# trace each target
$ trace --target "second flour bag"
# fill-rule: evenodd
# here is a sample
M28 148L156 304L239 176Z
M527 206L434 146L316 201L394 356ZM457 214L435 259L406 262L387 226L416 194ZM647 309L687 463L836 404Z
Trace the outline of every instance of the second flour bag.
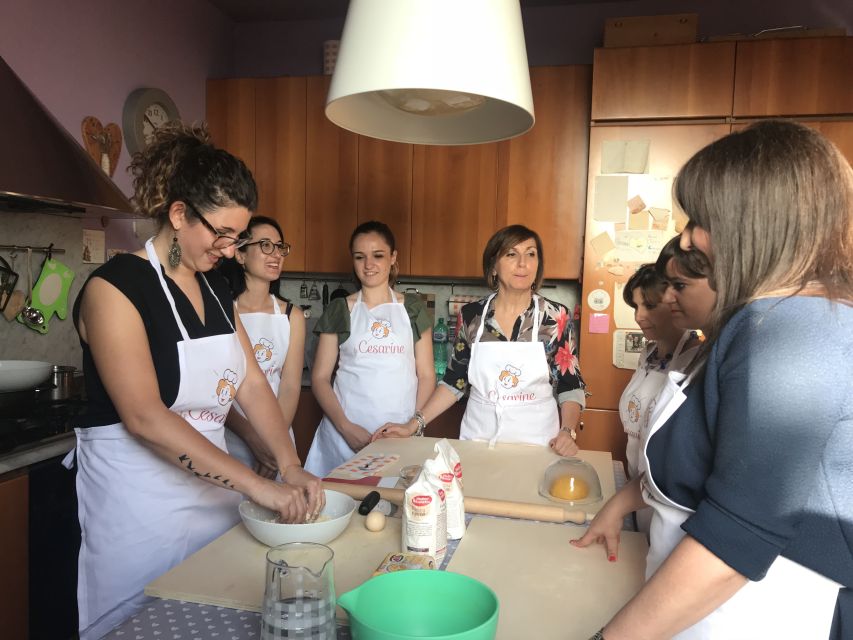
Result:
M436 566L440 566L445 556L447 544L447 522L445 492L436 477L437 463L431 459L424 461L423 469L415 481L405 491L402 528L402 552L433 556Z
M446 439L441 439L434 445L437 455L435 459L440 469L438 476L446 495L447 521L447 534L449 539L457 540L462 538L465 532L465 512L462 485L462 465L458 454Z

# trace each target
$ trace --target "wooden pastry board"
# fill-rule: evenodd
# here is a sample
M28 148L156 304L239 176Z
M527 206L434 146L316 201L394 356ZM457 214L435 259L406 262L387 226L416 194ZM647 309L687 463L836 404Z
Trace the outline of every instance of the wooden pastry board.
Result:
M618 561L610 563L601 544L578 550L568 540L581 536L585 529L577 526L483 517L474 517L446 569L473 577L494 589L500 603L497 639L535 638L539 640L588 640L643 586L647 545L644 534L622 531Z
M547 466L561 457L546 447L531 445L498 443L492 450L485 441L463 440L449 440L459 454L463 468L464 494L468 496L535 504L556 504L538 494L539 483ZM397 475L404 466L423 463L426 458L435 456L434 448L437 438L385 438L372 443L360 451L359 455L399 454L399 459L383 467L378 474L384 477ZM602 491L602 501L573 507L560 503L567 508L582 509L594 515L615 492L615 482L610 452L590 451L581 450L576 457L592 465L598 475ZM335 478L336 470L328 475Z
M145 595L258 612L262 611L267 546L257 541L241 523L230 530L145 587ZM369 579L388 553L399 550L401 543L401 519L388 517L384 531L374 533L367 531L364 525L364 517L355 512L346 530L328 545L334 552L334 577L337 596L352 589ZM338 607L338 617L345 620L346 614Z

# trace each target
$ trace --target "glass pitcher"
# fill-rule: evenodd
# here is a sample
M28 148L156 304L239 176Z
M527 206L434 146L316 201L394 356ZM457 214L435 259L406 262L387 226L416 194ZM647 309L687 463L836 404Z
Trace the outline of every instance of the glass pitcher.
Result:
M299 542L286 544L271 548L267 553L265 590L261 624L261 640L276 640L296 638L309 638L313 640L336 640L336 624L335 620L336 600L333 572L333 551L323 544Z

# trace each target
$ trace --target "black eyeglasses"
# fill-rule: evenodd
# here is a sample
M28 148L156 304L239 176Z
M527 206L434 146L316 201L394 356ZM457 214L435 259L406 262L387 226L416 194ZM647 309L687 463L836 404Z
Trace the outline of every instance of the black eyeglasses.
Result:
M252 242L248 242L242 245L244 247L255 245L259 245L261 251L267 255L271 255L274 250L277 250L281 257L287 257L291 250L291 244L284 242L275 243L268 239L263 239Z
M223 249L233 247L238 249L248 243L250 239L250 236L234 237L223 234L216 230L197 209L193 204L187 201L183 201L186 206L202 223L215 237L212 246L217 249Z

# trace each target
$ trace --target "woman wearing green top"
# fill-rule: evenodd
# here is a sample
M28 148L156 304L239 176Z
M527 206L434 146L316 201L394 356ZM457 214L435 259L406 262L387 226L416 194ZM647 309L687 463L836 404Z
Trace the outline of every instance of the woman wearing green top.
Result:
M325 414L318 428L304 467L323 477L369 443L373 432L387 422L405 422L422 406L435 388L430 320L423 302L417 295L402 295L394 291L392 286L398 272L394 234L385 223L371 221L359 225L352 234L350 242L354 273L360 286L359 292L331 301L315 328L319 337L312 372L312 390Z

